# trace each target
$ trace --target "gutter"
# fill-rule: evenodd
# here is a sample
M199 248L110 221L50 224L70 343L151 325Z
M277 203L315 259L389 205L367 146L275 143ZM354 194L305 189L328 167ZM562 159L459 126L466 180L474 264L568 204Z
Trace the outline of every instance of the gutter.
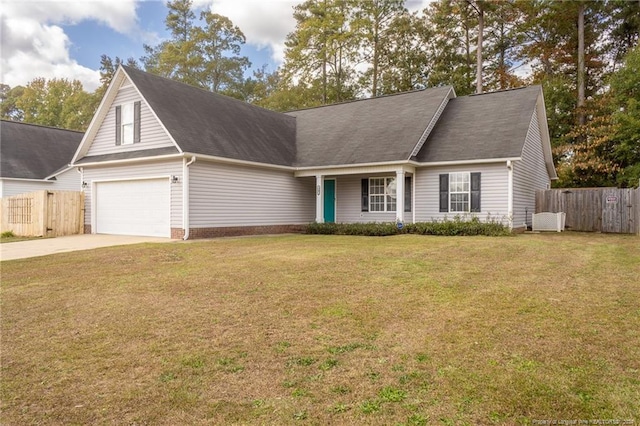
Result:
M189 216L190 216L189 203L190 200L189 195L189 166L195 162L197 157L193 156L188 162L185 156L183 159L183 221L183 225L184 233L183 240L188 240L190 231Z

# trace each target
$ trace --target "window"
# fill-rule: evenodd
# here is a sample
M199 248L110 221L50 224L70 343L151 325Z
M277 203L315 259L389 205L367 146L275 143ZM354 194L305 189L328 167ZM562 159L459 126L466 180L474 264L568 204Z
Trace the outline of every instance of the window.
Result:
M481 173L477 172L453 172L455 173L439 174L440 186L439 184L440 196L440 212L453 212L457 213L476 212L481 212L480 200L481 192Z
M469 212L470 188L470 174L465 172L463 173L451 173L449 176L449 212Z
M369 211L376 212L381 212L396 211L396 180L392 177L387 178L369 178Z
M122 121L121 125L122 143L124 145L133 143L134 129L134 111L133 104L126 104L122 105L121 116Z
M362 179L361 196L361 212L367 212L371 211L380 212L384 212L395 211L396 207L396 178L388 177L390 178L366 178ZM404 187L404 212L411 212L412 200L412 176L405 176Z
M126 145L140 142L140 102L135 102L116 106L116 145Z

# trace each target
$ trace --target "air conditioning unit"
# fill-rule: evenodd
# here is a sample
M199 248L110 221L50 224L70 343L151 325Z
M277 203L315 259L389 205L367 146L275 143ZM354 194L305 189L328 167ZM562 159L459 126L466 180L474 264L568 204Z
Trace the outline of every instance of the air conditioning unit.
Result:
M562 232L565 227L566 213L562 212L555 213L547 212L533 214L532 221L532 231L551 231Z

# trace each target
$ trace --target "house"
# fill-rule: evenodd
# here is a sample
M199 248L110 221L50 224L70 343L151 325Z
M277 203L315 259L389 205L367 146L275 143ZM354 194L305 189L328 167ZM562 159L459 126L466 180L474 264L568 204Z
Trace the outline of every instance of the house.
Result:
M557 179L552 159L542 91L538 86L457 98L452 87L440 87L284 113L278 113L127 67L119 67L72 161L81 173L85 195L85 233L133 234L185 238L291 231L311 222L427 221L467 214L500 220L514 229L525 227L534 209L534 190L548 188L552 179Z
M41 190L58 190L81 191L81 179L79 173L69 165L83 137L83 133L74 131L18 122L1 120L0 125L0 197L4 197L29 192Z

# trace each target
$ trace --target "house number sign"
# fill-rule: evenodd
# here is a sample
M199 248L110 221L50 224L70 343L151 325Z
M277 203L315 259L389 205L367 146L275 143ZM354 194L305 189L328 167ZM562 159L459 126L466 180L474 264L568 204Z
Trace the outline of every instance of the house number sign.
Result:
M618 201L618 197L616 196L607 196L606 199L606 203L608 204L617 203Z

